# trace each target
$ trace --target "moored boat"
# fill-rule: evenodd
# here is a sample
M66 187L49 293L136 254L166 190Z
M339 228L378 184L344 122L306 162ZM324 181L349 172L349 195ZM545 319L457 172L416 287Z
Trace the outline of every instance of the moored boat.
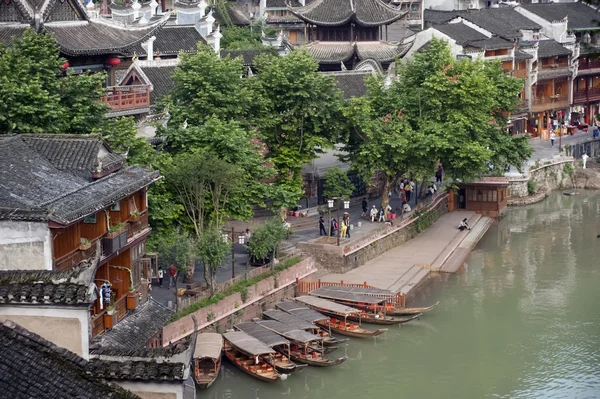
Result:
M265 361L273 366L278 371L287 374L306 366L300 366L291 361L290 354L290 344L288 340L272 331L261 326L254 322L243 322L235 325L234 328L247 334L257 339L277 352L270 357L262 357Z
M396 317L386 316L385 314L377 313L378 314L362 311L359 317L355 316L349 316L348 320L356 321L360 321L364 323L370 324L383 325L392 325L403 324L414 320L420 318L421 314L417 314L412 316L400 318Z
M223 339L221 334L211 333L204 333L197 336L196 344L193 357L193 375L195 384L200 388L209 388L217 378L219 374L221 363L221 356L223 345Z
M263 314L266 318L277 321L287 325L294 326L298 329L307 331L319 335L323 340L324 346L333 346L340 342L336 338L331 336L328 332L315 325L313 321L308 321L295 315L282 310L268 310L263 312ZM327 317L319 314L317 318L323 319L327 319ZM284 307L288 306L285 302L277 305L279 307L280 305ZM287 302L294 305L294 302Z
M226 358L230 360L234 365L244 372L262 381L269 382L274 382L280 379L281 375L277 372L273 366L264 360L264 356L270 357L276 352L264 344L260 341L241 331L229 332L223 334L224 342L224 351Z
M391 316L405 316L418 314L422 314L430 311L434 309L439 303L439 301L434 304L428 307L401 308L391 308L388 312L386 309L386 313Z
M294 299L299 303L307 306L323 314L330 316L327 320L317 320L316 324L339 334L352 337L372 337L380 335L387 331L385 328L372 331L365 329L360 326L360 321L361 310L343 305L315 296L301 296ZM358 316L359 324L349 323L347 320L348 316Z
M323 339L319 336L303 330L296 329L295 326L290 326L274 320L265 320L256 322L257 324L278 334L291 341L290 352L290 356L293 361L313 366L324 367L336 366L344 362L348 358L345 356L335 359L331 359L324 356L325 350L323 343ZM314 348L315 345L320 346L320 351Z

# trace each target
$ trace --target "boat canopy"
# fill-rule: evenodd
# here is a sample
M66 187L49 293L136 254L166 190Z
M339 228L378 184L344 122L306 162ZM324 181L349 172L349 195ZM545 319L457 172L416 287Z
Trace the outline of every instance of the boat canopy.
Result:
M324 287L310 292L310 295L328 299L335 300L359 303L376 304L386 302L387 299L362 293L359 291L355 292L351 290L357 287L350 287L333 286L329 287ZM371 290L368 288L358 288L361 290ZM392 295L391 293L387 295Z
M233 332L228 332L223 334L223 337L238 349L242 351L251 356L256 356L266 354L271 354L276 352L257 339L249 335L244 332L238 331Z
M254 322L245 322L243 323L239 323L234 326L237 329L244 332L253 337L257 339L266 345L270 347L281 345L288 345L289 341L283 337L272 331Z
M292 341L296 341L305 344L314 341L319 341L323 340L323 338L315 334L310 333L306 331L297 329L296 327L287 325L277 321L273 320L265 320L256 322L258 324Z
M333 302L329 300L314 296L305 295L295 298L295 300L301 303L318 308L322 309L325 311L331 312L346 316L351 315L357 315L361 314L361 310L350 307Z
M292 326L298 329L303 330L313 330L319 327L303 319L293 315L285 312L281 310L269 310L262 313L270 319L275 320L287 325Z
M205 333L201 334L198 334L197 338L193 358L207 358L216 359L220 358L223 345L223 339L221 334L215 333Z
M298 317L306 321L313 323L319 321L328 320L329 317L320 313L315 310L311 309L300 303L292 301L287 301L276 304L276 307L288 313Z

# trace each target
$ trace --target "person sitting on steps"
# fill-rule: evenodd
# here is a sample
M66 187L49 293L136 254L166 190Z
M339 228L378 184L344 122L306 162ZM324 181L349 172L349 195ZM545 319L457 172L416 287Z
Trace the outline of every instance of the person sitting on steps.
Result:
M471 229L467 222L467 218L464 218L461 222L459 226L458 227L459 230L462 231L467 230L471 230Z

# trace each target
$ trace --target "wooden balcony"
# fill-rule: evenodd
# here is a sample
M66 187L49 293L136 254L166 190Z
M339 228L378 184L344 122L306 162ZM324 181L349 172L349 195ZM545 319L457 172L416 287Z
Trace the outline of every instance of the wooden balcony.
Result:
M513 70L512 73L513 76L519 78L527 78L528 76L528 74L527 69L520 69L518 70Z
M574 91L574 95L573 102L576 103L585 103L589 102L600 101L600 87L595 87L582 90L578 90Z
M81 261L94 258L96 251L96 241L93 241L88 249L82 250L79 247L71 252L59 258L54 260L54 270L70 270L74 267L78 265Z
M578 69L581 70L600 68L600 59L593 59L595 60L581 61L579 63Z
M140 85L138 86L113 86L107 88L107 95L99 100L99 101L107 104L113 111L128 110L138 108L146 108L150 106L150 86Z
M558 63L541 65L541 69L544 70L549 70L564 69L568 68L569 65L568 62L560 62Z
M130 239L147 228L148 228L148 211L143 212L138 218L134 218L130 219L129 223L127 223L127 239Z
M569 106L569 101L568 94L556 94L556 95L545 97L535 98L532 102L532 112L538 112L562 108L565 108Z

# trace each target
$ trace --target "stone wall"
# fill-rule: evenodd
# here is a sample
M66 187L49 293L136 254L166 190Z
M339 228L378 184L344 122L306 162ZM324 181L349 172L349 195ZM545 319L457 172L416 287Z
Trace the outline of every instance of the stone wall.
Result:
M351 241L345 246L339 246L319 243L314 241L310 242L299 243L296 247L306 255L313 257L318 267L336 273L343 273L360 266L364 264L369 260L415 237L418 233L417 224L417 217L412 219L403 221L397 226L390 228L379 230L364 238L358 241ZM434 221L438 219L442 214L448 212L448 200L447 195L443 195L433 204L431 212L435 212Z
M183 317L163 327L162 334L164 347L171 342L175 342L191 334L194 329L194 323L192 319L192 314L196 318L198 325L198 330L204 329L212 324L218 323L222 320L236 313L240 314L242 310L245 312L246 308L287 287L295 283L297 278L303 278L315 272L315 260L309 257L304 259L297 264L275 275L265 279L252 286L248 287L248 292L244 302L240 293L233 294L212 305L200 309L189 315Z
M514 203L514 198L523 198L529 196L528 187L528 181L532 180L535 184L537 193L548 192L554 190L572 186L570 178L564 171L564 165L568 163L573 164L574 160L570 157L549 164L540 166L529 170L529 175L521 178L510 178L508 190L509 200L509 204Z

